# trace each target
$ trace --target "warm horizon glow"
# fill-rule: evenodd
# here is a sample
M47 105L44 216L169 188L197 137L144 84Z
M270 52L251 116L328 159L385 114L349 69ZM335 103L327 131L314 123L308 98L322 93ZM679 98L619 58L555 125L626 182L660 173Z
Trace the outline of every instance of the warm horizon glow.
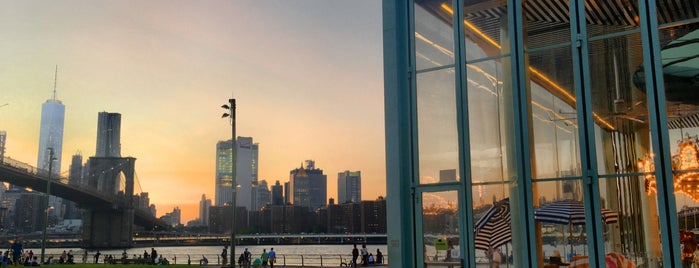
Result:
M381 3L376 1L334 1L308 0L292 2L226 1L189 2L141 1L92 2L61 0L50 3L43 1L7 1L0 10L0 58L4 59L0 73L0 130L7 132L6 156L36 166L41 106L53 94L54 68L58 64L57 97L66 107L61 171L66 175L73 154L81 152L84 161L95 153L97 113L104 111L122 113L121 140L122 156L136 157L136 173L143 192L148 192L159 217L179 205L184 224L198 216L198 203L203 193L214 201L215 148L218 141L231 139L230 124L220 117L223 111L220 106L233 96L237 101L237 135L252 137L259 146L259 179L271 184L288 181L290 171L309 158L328 176L328 198L337 198L337 173L347 170L362 171L362 199L372 200L385 195L385 155L384 140Z

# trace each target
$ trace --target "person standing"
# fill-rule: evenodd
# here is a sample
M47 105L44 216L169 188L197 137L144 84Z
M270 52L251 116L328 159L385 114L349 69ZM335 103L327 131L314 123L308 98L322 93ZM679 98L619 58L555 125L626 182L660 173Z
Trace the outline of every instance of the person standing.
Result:
M222 265L225 266L227 265L227 253L228 255L227 250L227 246L224 246L224 247L221 254L222 261Z
M352 267L356 267L357 263L357 261L359 254L359 250L357 248L356 242L353 246L352 253L352 264L351 262Z
M261 255L262 267L267 267L269 258L269 254L266 251L266 249L263 249L263 251Z
M23 253L23 247L21 243L17 240L15 240L11 247L13 259L12 259L15 266L18 266L19 262L20 264L20 259Z
M269 256L269 260L270 266L272 268L274 267L274 263L276 262L276 253L273 248L271 248L268 255Z
M94 263L97 264L100 256L102 254L99 251L98 249L94 256Z
M379 250L381 249L377 249L376 258L376 263L378 264L382 264L383 262L383 255L381 251Z
M151 264L156 264L157 258L158 255L156 250L153 248L152 248L150 256L151 260Z
M362 266L368 266L368 251L366 247L366 244L362 244L361 254L362 258Z

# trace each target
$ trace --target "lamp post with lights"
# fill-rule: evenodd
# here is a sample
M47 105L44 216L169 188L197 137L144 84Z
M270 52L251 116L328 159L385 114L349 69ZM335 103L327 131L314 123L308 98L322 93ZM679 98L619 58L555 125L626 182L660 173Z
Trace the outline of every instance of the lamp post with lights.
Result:
M230 244L231 251L230 258L230 267L235 268L235 234L236 212L237 203L236 194L237 190L236 173L237 158L236 155L237 151L236 132L236 118L235 114L236 106L236 100L232 98L228 100L230 104L225 104L220 107L229 111L223 114L222 118L230 117L232 143L231 154L231 166L232 186L231 184L232 192L232 203L231 201L232 209L231 231Z
M49 152L49 166L47 182L46 189L46 199L45 216L43 228L43 232L41 244L41 263L44 263L45 255L46 240L47 236L47 230L49 218L50 206L50 188L51 184L52 166L53 161L57 159L54 156L54 152L53 148L46 148Z

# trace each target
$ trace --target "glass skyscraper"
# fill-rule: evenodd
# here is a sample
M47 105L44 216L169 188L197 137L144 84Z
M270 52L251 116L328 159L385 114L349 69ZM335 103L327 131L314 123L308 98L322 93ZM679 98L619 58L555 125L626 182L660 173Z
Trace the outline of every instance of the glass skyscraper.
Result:
M290 171L288 198L293 205L307 208L311 211L327 206L327 176L323 174L323 170L316 168L314 160L306 160L306 166L304 169L303 165L299 168Z
M351 203L361 203L361 171L345 171L338 173L338 204Z
M56 98L56 91L54 90L52 99L47 100L42 106L37 165L37 169L48 171L50 167L53 178L60 176L62 155L62 147L64 126L65 108L61 101ZM51 212L52 215L58 218L63 214L62 207L62 199L54 196L49 196L49 205L54 208ZM53 162L50 166L50 154L49 150L53 150Z
M60 100L57 100L55 91L54 90L53 98L46 101L42 106L40 129L39 140L39 144L37 164L38 169L43 170L49 170L49 148L52 148L54 157L55 159L51 167L54 175L60 174L61 166L62 146L64 125L65 107Z
M253 209L254 200L253 185L257 185L258 151L259 144L253 142L252 137L237 137L236 170L236 182L238 185L236 196L236 202L238 207L245 207L249 210ZM231 168L232 162L231 156L232 140L220 141L217 143L216 156L216 177L215 194L216 206L221 206L232 201L232 172Z

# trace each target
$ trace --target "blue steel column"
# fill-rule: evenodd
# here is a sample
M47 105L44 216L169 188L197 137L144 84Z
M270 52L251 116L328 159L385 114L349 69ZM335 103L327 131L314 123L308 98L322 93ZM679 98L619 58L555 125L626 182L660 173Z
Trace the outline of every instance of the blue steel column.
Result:
M591 266L598 267L605 267L605 251L603 243L602 222L598 181L599 182L594 131L595 125L593 119L592 96L591 91L588 40L587 36L584 0L576 0L570 2L571 26L571 39L573 43L571 47L571 53L573 61L574 79L577 113L579 120L580 150L584 202L585 206L586 220L585 226L588 237L588 259Z
M537 239L533 210L534 191L532 183L533 164L530 160L532 156L530 142L533 138L531 134L531 120L530 93L528 89L528 79L526 71L527 65L524 49L524 18L522 14L521 2L516 0L508 0L508 21L511 59L510 70L511 74L510 78L512 83L511 96L502 95L504 99L512 98L513 124L515 129L507 132L515 135L514 151L515 163L515 185L511 191L511 201L512 225L514 261L524 267L539 267Z
M468 87L466 65L466 53L464 21L464 0L453 1L452 9L455 11L453 16L455 51L455 80L458 142L459 146L460 186L458 190L459 226L460 249L461 263L467 267L475 267L475 242L474 227L473 215L472 181L471 170L469 119L468 102Z
M389 267L416 267L415 230L415 215L413 214L412 189L414 178L412 159L413 150L412 143L414 130L411 92L412 88L411 66L410 62L412 49L410 45L410 9L412 2L397 0L383 0L382 12L383 16L384 78L385 124L386 145L387 219L387 242L389 261Z
M661 241L663 252L663 267L682 267L680 242L675 199L670 146L665 101L665 94L658 31L657 13L655 0L639 0L639 12L644 60L643 67L645 71L646 88L649 111L652 144L654 151L655 174L657 187L657 198L660 221L666 224L660 224Z

